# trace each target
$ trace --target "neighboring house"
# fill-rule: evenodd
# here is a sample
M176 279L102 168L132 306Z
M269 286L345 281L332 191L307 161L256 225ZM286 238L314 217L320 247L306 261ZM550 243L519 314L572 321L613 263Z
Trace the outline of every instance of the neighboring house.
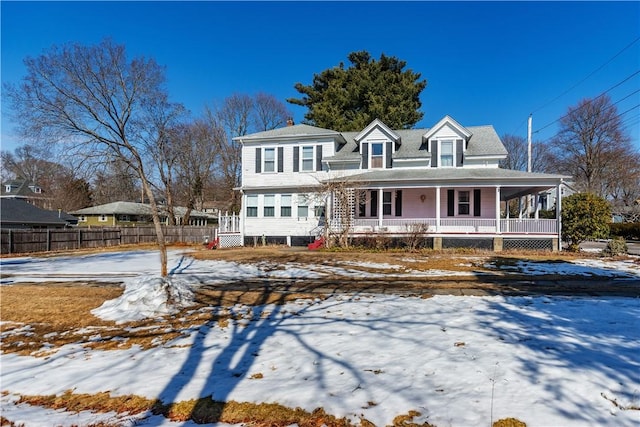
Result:
M419 231L435 248L465 246L494 248L540 247L557 250L559 246L560 220L505 218L501 211L502 202L551 190L560 193L566 176L500 169L498 165L507 153L493 126L464 127L447 115L430 129L392 130L379 120L375 120L360 132L340 132L301 124L234 138L242 144L242 198L241 231L245 245L260 239L297 245L323 234L326 226L333 233L347 233L353 237L380 234L400 238Z
M62 228L77 225L77 218L61 211L53 211L41 209L23 200L8 198L3 198L0 202L0 227L4 229L10 228L14 229L37 228Z
M150 205L146 204L131 202L114 202L97 206L81 209L72 213L79 218L79 226L131 226L152 224L152 211ZM192 210L190 214L189 225L196 225L200 226L213 224L217 221L217 217L213 215L198 211ZM174 210L177 224L182 224L182 220L186 214L186 208L177 206ZM167 215L166 211L161 207L160 215L163 223L168 224Z
M43 193L42 188L30 181L26 180L17 179L3 183L0 190L0 197L3 199L16 199L25 201L35 206L45 209L51 209L51 204L48 198Z

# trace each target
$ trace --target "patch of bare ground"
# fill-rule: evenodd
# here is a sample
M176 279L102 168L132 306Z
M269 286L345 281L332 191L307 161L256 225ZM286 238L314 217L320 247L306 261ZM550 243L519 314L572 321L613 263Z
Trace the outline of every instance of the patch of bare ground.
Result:
M92 394L81 394L68 391L60 395L21 395L17 403L73 412L88 411L96 413L113 413L134 415L144 413L150 413L163 416L172 421L186 422L190 420L198 424L222 423L237 424L243 423L259 427L282 427L296 424L302 427L315 427L319 426L336 427L349 427L353 426L374 427L374 424L363 418L356 425L347 419L328 414L321 407L310 411L300 408L290 408L276 403L222 402L212 400L210 396L192 400L168 403L133 395L119 396L112 396L107 392ZM395 416L391 427L435 427L427 423L416 424L413 419L421 414L415 411Z
M165 317L161 322L157 318L123 324L102 320L92 315L91 310L100 306L103 302L120 296L123 291L121 287L113 285L92 286L68 284L44 284L0 286L0 334L1 338L0 347L1 352L45 357L64 345L72 343L103 350L128 348L135 345L145 348L161 345L190 332L192 327L208 323L225 326L229 320L238 318L244 314L233 314L225 308L238 304L249 305L281 304L301 298L319 298L318 294L299 292L274 292L268 289L244 290L227 290L201 289L196 292L195 305L175 315Z

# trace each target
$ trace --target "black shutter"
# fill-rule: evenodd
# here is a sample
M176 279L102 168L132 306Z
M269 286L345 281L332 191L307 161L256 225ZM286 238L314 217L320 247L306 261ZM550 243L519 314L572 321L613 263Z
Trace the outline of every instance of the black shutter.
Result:
M463 166L463 140L456 140L456 166L459 167Z
M322 145L317 145L316 148L316 171L322 171Z
M447 215L450 216L455 216L455 190L451 189L450 189L448 190L447 191Z
M438 165L438 143L436 140L432 141L431 142L432 147L431 154L432 154L431 161L431 167L437 167Z
M261 151L262 151L260 147L257 147L256 150L255 173L260 173L261 171Z
M284 152L283 154L284 148L282 147L278 147L277 151L278 153L278 162L277 171L279 172L283 172L284 162Z
M293 172L298 172L299 170L299 147L297 146L295 146L293 150Z
M398 217L402 216L402 190L398 190L396 191L395 208L395 216L399 216Z
M481 216L481 190L479 189L474 189L474 216L478 217Z
M392 142L387 140L386 145L386 168L392 168Z
M377 217L378 213L377 214L378 204L378 194L377 190L373 190L370 194L371 194L371 203L370 208L371 216L373 217Z
M368 169L368 143L363 143L362 146L362 169Z

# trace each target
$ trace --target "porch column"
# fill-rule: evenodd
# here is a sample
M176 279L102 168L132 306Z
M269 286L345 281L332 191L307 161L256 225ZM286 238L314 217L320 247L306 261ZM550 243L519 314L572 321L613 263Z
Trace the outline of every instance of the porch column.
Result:
M561 251L562 249L561 226L562 227L561 215L562 203L562 182L557 186L556 203L556 211L558 239L558 250Z
M496 196L495 204L496 214L495 212L496 224L496 233L501 233L500 220L500 190L500 186L496 186L495 191L495 198ZM508 204L507 206L507 212L508 210Z
M440 209L441 201L441 189L440 185L435 187L436 195L436 232L439 233L440 231L440 224L441 220L440 215L441 207Z
M535 205L535 210L534 217L536 220L539 219L540 203L540 197L539 193L538 193L534 195Z
M382 227L383 225L383 190L382 188L378 190L378 227Z

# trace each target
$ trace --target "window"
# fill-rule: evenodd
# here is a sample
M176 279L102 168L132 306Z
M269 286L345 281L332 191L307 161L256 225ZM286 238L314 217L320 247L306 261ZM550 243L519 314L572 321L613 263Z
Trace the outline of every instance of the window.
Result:
M461 215L469 215L470 211L470 192L468 191L459 191L458 194L458 214Z
M246 216L249 217L257 217L258 211L258 196L256 195L248 195L246 199L247 203L247 207Z
M298 205L298 217L300 218L304 218L308 217L308 206L304 205Z
M81 215L78 217L78 221L81 222L85 222L87 221L87 217L85 215Z
M263 216L266 217L274 217L275 215L275 196L273 195L265 195L264 197Z
M392 211L391 207L392 205L392 196L391 198L392 193L390 192L383 192L383 215L391 215Z
M264 151L264 169L263 167L264 172L275 172L275 148L265 148Z
M383 168L383 143L372 143L371 146L371 168Z
M314 171L314 146L303 146L302 149L302 171Z
M454 166L454 144L453 140L445 140L441 142L441 158L440 165L445 167L447 166L451 167Z
M323 218L325 215L325 207L323 206L315 206L314 209L314 216L317 218Z
M281 205L280 216L283 217L291 217L291 195L282 195L281 198Z
M129 215L119 215L118 218L119 221L126 222L130 222L131 220Z
M107 222L107 216L103 214L101 214L100 216L99 214L98 221L101 222Z
M10 185L6 185L5 187L5 191L7 192L11 192L12 190L12 186Z

